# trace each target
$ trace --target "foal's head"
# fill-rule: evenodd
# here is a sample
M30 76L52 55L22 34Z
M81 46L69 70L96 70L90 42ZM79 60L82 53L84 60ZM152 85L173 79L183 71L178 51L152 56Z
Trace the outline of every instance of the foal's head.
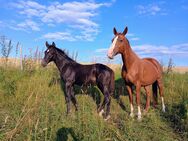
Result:
M53 41L52 45L48 44L47 40L46 42L46 46L47 48L45 52L44 53L45 55L43 59L42 60L41 64L44 68L49 62L53 61L56 54L56 48L55 50L56 46L54 42Z
M124 50L126 45L127 45L128 41L125 36L128 30L128 29L126 26L123 32L121 33L117 32L116 28L114 26L113 32L115 36L112 40L112 43L108 51L108 54L107 54L110 59L113 59L114 56L120 53L123 53Z

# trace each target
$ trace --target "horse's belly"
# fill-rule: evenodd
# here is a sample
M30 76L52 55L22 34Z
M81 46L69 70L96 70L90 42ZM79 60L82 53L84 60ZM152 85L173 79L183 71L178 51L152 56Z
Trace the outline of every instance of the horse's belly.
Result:
M143 70L142 78L141 79L141 84L144 86L153 84L157 79L158 78L158 74L155 68L149 68L151 69L147 69Z

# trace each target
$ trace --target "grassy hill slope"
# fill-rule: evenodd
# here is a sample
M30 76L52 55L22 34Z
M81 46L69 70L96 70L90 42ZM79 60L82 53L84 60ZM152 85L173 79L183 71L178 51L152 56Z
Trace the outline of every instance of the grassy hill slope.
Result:
M63 92L60 85L58 71L51 66L44 69L40 68L36 70L30 70L24 71L8 68L0 68L0 141L10 140L21 141L26 140L31 141L67 141L71 140L82 141L110 141L141 140L145 141L149 140L156 141L162 140L166 141L183 140L188 140L188 112L188 74L178 74L174 73L164 76L165 94L165 101L167 109L166 113L161 113L161 105L159 105L157 109L151 107L148 114L144 115L141 122L137 121L136 117L134 118L129 117L130 107L124 84L120 76L120 71L116 71L116 95L120 95L119 100L112 98L111 111L111 118L109 121L105 121L96 113L97 103L103 99L103 95L95 88L89 88L86 94L81 94L82 92L78 89L76 89L76 97L79 104L79 109L76 113L72 104L72 113L68 116L65 115L66 107ZM145 104L145 95L143 90L142 95L142 111ZM136 104L134 104L135 108L135 115L137 111ZM161 102L159 98L159 103Z

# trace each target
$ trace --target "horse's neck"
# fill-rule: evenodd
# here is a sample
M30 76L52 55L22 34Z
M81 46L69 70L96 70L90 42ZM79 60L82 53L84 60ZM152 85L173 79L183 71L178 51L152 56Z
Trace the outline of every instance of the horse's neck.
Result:
M138 61L140 59L132 49L130 45L128 44L125 48L124 52L122 53L122 57L123 63L125 68L126 67L125 69L128 71L133 63L136 61Z
M74 61L63 55L59 52L57 51L55 60L54 61L54 62L59 70L61 72L63 68L67 65L71 65Z

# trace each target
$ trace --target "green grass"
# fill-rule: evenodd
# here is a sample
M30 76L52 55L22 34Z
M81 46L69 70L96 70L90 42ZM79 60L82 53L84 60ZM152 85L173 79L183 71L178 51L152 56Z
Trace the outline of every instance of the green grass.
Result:
M188 74L176 74L174 73L164 76L165 94L165 101L167 109L166 113L161 113L161 105L159 105L157 109L150 108L149 112L145 116L144 114L141 122L137 121L136 117L132 119L128 116L130 111L128 98L124 84L120 76L120 71L116 71L116 95L122 94L119 99L112 99L111 110L111 118L109 121L105 121L96 113L97 103L94 99L98 100L99 95L103 100L103 96L95 89L88 90L88 93L93 93L93 95L97 95L95 99L91 97L92 94L80 94L81 90L76 90L77 95L76 95L79 105L79 109L76 113L72 104L70 116L65 116L66 107L63 92L60 85L58 71L51 66L46 68L41 68L31 71L21 71L16 69L6 68L0 68L0 140L4 141L8 140L25 141L23 140L34 141L69 141L73 140L82 141L123 141L127 140L160 141L188 140L188 78ZM145 98L144 91L142 91L142 111L145 103ZM135 110L136 115L136 105L134 102ZM159 103L161 102L159 98Z

